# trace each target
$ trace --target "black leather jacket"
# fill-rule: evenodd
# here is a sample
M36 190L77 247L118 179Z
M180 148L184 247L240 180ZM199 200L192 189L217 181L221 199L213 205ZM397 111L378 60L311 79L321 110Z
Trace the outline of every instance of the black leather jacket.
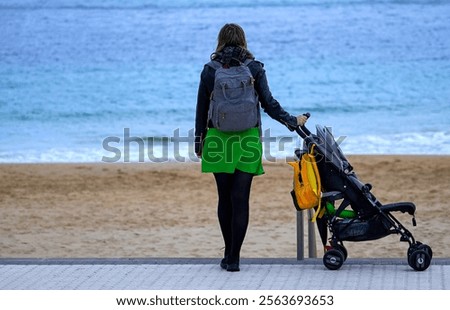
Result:
M297 125L297 118L284 110L279 103L273 96L269 88L264 68L264 64L254 59L248 66L255 80L255 89L258 94L260 103L265 113L266 113L272 118L278 121L284 125L290 130L293 131ZM208 112L210 101L210 95L214 88L215 70L210 66L206 64L203 69L201 76L198 92L196 112L195 129L195 152L199 155L201 148L201 142L205 136L208 125Z

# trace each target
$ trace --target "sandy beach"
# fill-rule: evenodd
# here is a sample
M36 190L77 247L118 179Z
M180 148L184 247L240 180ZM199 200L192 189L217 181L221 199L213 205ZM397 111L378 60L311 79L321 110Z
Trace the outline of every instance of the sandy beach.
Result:
M222 241L216 216L216 193L213 175L200 173L200 165L175 163L156 164L152 163L129 164L0 164L0 258L108 258L131 257L218 257L222 256ZM439 156L360 155L348 157L361 181L373 184L373 193L383 203L403 201L413 201L416 205L417 227L412 227L410 215L396 213L396 217L411 231L416 239L430 245L435 257L450 257L450 229L447 203L450 199L450 156ZM265 163L265 175L254 178L251 200L250 225L242 251L242 257L253 258L257 257L290 258L296 257L296 213L289 193L292 186L292 168L284 163ZM345 242L350 257L406 257L407 243L401 243L398 236L394 235L370 242ZM317 233L318 257L323 254Z

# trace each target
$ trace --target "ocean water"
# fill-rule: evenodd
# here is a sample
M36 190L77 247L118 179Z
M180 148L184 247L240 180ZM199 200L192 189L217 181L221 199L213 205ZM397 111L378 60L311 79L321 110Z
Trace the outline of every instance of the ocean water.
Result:
M192 145L197 89L201 70L215 48L218 30L227 22L240 23L246 32L249 49L264 63L272 93L286 110L293 114L311 112L308 128L313 129L315 124L331 127L345 154L450 154L450 1L292 0L280 1L242 0L231 3L215 0L138 1L24 0L14 1L0 0L0 162L108 162L185 160L193 162ZM282 158L291 154L301 141L284 127L265 115L263 119L263 130L267 141L264 145L267 157Z

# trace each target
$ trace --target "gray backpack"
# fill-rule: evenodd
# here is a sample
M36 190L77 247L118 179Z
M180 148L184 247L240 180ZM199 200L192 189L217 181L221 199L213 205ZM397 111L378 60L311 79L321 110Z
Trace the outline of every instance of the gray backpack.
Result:
M214 127L225 132L234 132L246 130L260 125L260 113L258 96L254 87L254 79L247 65L252 61L248 58L245 62L238 66L232 66L225 69L219 61L211 61L208 65L216 69L214 87L211 97L210 106L208 114L208 118Z

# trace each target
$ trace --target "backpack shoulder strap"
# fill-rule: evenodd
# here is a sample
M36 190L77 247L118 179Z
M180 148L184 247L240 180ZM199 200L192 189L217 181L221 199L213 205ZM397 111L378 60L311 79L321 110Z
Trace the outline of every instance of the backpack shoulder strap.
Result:
M216 70L222 67L222 64L218 61L212 60L205 65L207 65L212 68Z
M254 60L249 58L248 58L242 63L247 66Z

